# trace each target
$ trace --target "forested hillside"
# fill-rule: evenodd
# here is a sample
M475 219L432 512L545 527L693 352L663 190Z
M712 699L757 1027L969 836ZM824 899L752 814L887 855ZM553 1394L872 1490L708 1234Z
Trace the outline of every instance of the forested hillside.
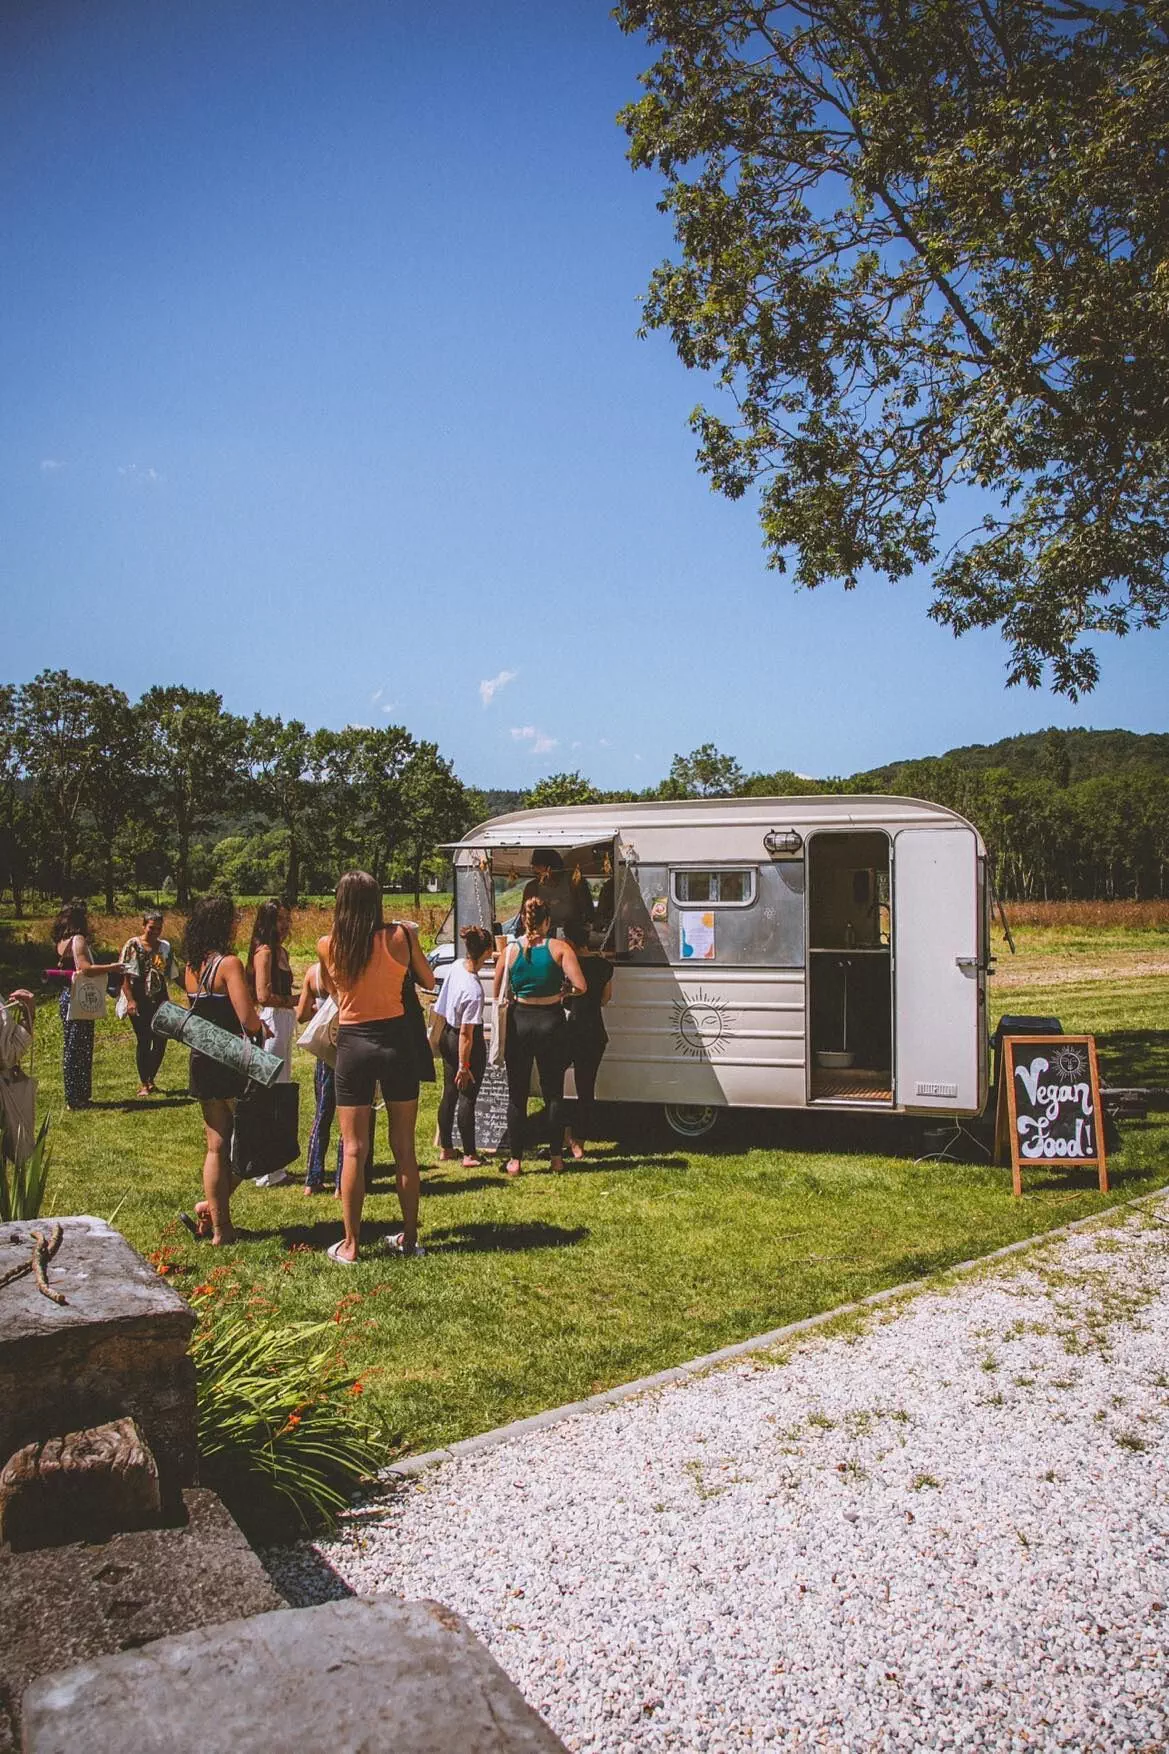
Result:
M941 758L968 768L1001 768L1026 778L1053 777L1063 784L1140 769L1169 776L1169 733L1139 734L1122 730L1046 730L1006 738L992 744L978 744L950 749ZM870 771L884 783L912 763L896 762Z

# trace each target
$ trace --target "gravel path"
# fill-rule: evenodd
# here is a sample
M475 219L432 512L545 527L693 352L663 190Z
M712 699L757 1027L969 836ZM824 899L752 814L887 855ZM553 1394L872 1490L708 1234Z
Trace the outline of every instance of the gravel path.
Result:
M806 1749L1164 1750L1169 1743L1169 1472L1169 1200L1011 1259L986 1275L882 1309L848 1329L581 1417L418 1477L357 1514L318 1553L353 1589L435 1597L464 1614L572 1751ZM268 1555L277 1582L294 1601L321 1600L323 1568L310 1549Z

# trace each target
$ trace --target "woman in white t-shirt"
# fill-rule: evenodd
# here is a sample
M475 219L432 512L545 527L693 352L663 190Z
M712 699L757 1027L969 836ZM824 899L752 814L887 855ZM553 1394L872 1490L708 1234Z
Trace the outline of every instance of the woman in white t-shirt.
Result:
M462 1163L465 1168L481 1166L475 1151L475 1105L486 1062L486 1049L483 1026L484 994L478 973L494 942L485 927L468 926L460 934L466 953L465 959L457 961L446 976L433 1010L445 1023L439 1046L444 1069L444 1087L439 1109L438 1122L441 1161L453 1161L457 1155L453 1141L453 1125L456 1117L463 1150Z

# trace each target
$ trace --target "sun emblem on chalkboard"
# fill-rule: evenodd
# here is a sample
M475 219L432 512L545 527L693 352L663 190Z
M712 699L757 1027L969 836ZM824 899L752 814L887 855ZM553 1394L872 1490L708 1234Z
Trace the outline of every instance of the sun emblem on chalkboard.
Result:
M675 1000L673 1006L673 1027L675 1051L690 1057L709 1057L724 1052L729 1042L732 1016L724 1000L700 989L687 999Z
M1060 1077L1069 1082L1073 1082L1085 1079L1087 1072L1087 1062L1083 1051L1076 1047L1063 1047L1057 1051L1054 1057L1056 1070Z

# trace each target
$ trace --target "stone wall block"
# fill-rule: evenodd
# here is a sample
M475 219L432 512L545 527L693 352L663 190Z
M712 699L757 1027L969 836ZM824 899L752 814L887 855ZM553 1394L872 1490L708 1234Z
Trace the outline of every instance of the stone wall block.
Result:
M310 1608L271 1613L173 1638L45 1677L27 1689L24 1704L24 1754L126 1754L169 1754L196 1747L200 1754L239 1754L242 1749L271 1748L283 1754L549 1754L565 1754L563 1746L460 1617L436 1603L384 1597L345 1599Z
M164 1514L181 1516L181 1491L197 1481L195 1373L187 1352L196 1317L187 1304L115 1230L98 1218L78 1217L61 1219L65 1239L50 1268L50 1281L68 1300L60 1306L41 1296L30 1274L0 1289L0 1465L25 1445L126 1417L132 1418L156 1460ZM32 1223L0 1224L0 1275L30 1253Z

